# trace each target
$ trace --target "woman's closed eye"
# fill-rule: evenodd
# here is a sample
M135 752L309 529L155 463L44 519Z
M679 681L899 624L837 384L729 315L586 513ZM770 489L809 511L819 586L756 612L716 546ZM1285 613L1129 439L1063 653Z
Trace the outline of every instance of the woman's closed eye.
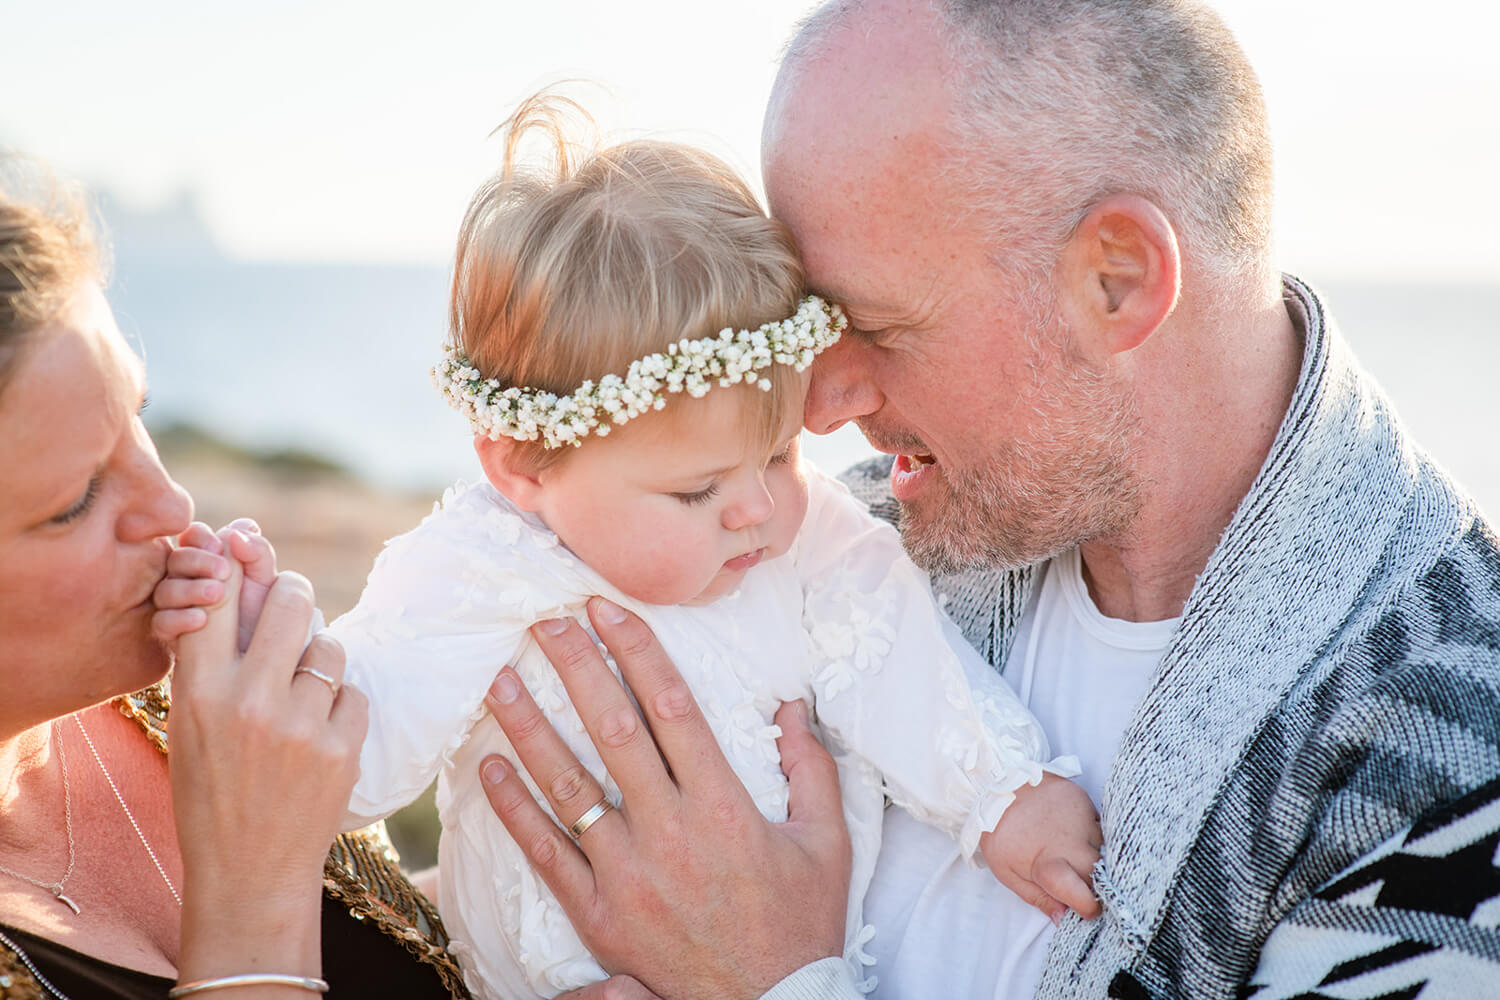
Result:
M671 496L688 506L694 506L705 504L719 493L719 485L715 483L699 491L683 493L672 493Z
M52 524L66 524L74 521L85 515L93 505L100 490L102 479L100 474L96 474L90 480L84 494L71 506L61 513L49 519Z

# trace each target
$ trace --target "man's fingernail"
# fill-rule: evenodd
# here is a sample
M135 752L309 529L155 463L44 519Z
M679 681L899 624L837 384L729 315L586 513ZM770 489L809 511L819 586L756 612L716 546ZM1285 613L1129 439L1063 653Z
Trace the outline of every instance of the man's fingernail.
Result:
M520 688L516 678L511 674L506 672L499 675L493 683L491 688L491 692L495 699L503 704L511 704L520 696Z
M595 611L597 618L607 624L619 624L625 621L626 616L624 610L614 603L603 598L596 598Z
M481 776L484 782L491 785L503 782L509 776L509 768L502 759L494 758L487 761L482 767Z
M560 636L567 628L569 622L565 619L549 619L537 623L536 627L545 633L551 636Z

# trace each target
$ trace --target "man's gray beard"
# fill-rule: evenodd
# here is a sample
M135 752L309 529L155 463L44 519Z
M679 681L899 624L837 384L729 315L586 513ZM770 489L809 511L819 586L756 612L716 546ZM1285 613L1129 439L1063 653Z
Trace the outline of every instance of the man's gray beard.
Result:
M1088 540L1115 535L1127 528L1142 506L1142 491L1134 466L1141 421L1133 396L1105 371L1091 370L1074 358L1057 357L1049 380L1038 370L1037 440L1013 443L991 462L974 468L939 467L916 501L902 504L899 528L910 558L929 573L938 574L975 569L1008 569L1035 563Z

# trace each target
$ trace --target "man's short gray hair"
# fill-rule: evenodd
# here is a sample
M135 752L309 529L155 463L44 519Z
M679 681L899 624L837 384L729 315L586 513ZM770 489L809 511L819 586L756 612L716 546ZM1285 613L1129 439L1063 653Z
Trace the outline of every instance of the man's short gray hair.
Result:
M957 76L952 86L958 96L952 124L956 147L949 173L972 209L986 217L998 264L1033 282L1050 273L1060 251L1090 206L1114 193L1136 193L1158 204L1176 228L1185 262L1225 292L1231 282L1271 280L1271 151L1259 82L1236 41L1215 13L1190 0L930 0L939 14ZM808 58L840 27L855 22L863 0L835 0L810 16L787 51L789 63Z

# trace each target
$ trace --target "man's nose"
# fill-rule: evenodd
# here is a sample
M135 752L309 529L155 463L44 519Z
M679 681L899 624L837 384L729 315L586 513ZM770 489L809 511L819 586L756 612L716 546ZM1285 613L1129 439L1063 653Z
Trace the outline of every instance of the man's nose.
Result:
M849 421L876 412L884 401L870 375L866 347L847 334L831 347L823 351L814 362L804 412L804 427L814 434L828 434Z

